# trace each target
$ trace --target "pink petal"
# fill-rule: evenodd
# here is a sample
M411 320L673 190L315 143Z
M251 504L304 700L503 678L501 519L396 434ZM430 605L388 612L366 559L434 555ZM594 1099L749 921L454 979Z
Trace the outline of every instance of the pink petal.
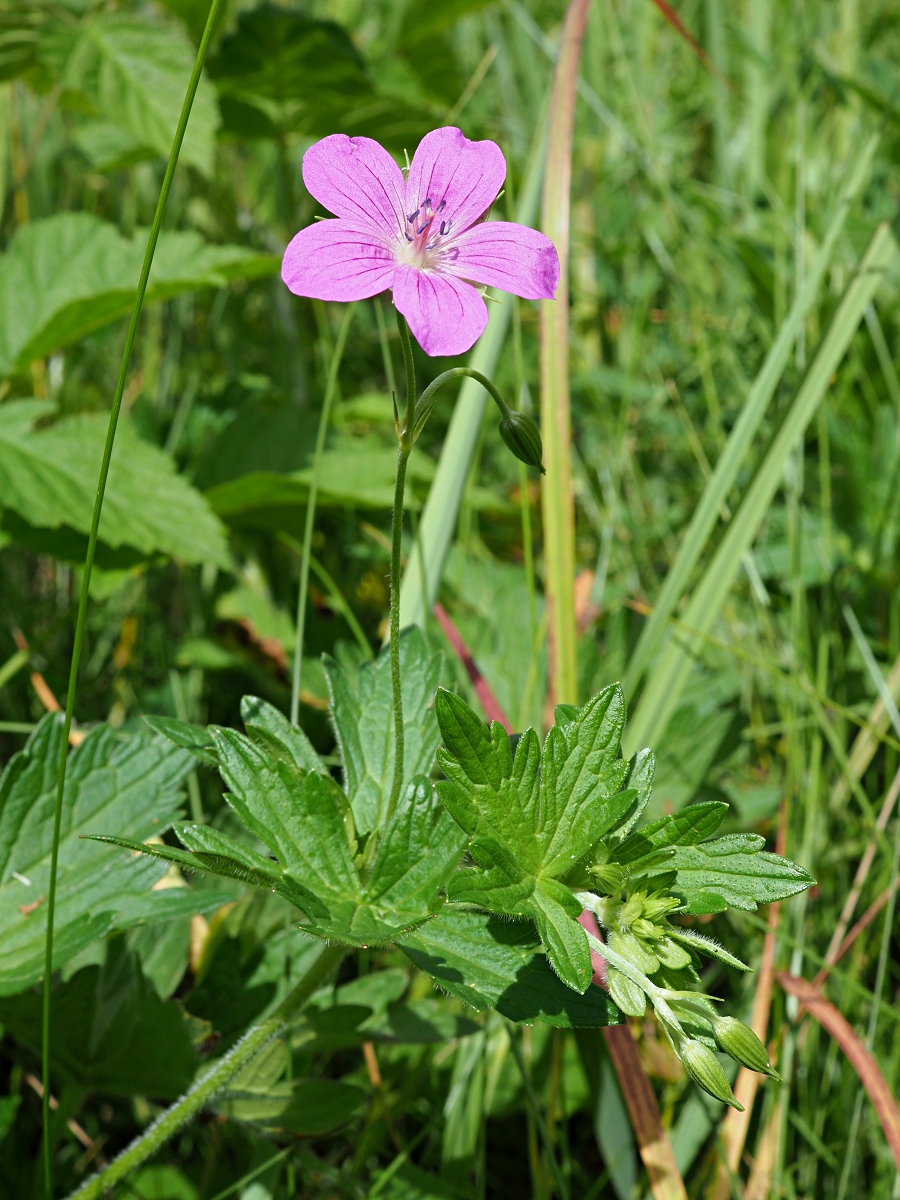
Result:
M288 245L283 258L282 279L290 290L297 295L331 301L352 301L371 297L390 287L396 268L395 259L385 236L350 220L335 219L317 222L299 231Z
M414 336L426 353L431 356L451 356L461 354L470 349L486 327L488 319L487 309L483 299L475 289L461 280L406 266L397 268L393 286L394 305L406 319Z
M303 178L307 189L314 198L337 217L348 218L400 236L406 228L405 205L405 183L402 172L385 149L373 139L334 134L312 145L303 157Z
M560 268L557 251L551 240L539 232L518 224L498 221L480 224L452 239L436 264L441 271L485 285L493 286L526 299L553 299L559 279Z
M506 163L500 148L492 141L470 141L456 127L444 127L431 132L422 139L414 155L406 186L407 217L429 199L435 212L444 201L446 206L438 219L452 222L453 231L465 230L486 213L502 187L506 176Z

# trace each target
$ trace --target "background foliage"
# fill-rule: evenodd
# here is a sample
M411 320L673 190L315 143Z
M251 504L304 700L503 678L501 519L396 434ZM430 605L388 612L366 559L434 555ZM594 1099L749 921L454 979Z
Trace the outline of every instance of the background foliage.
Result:
M233 834L217 776L146 729L141 713L241 728L240 697L252 692L287 712L301 535L316 425L341 312L289 296L276 276L283 245L316 211L299 172L309 142L335 130L376 137L401 159L428 129L448 122L501 143L511 172L497 211L514 213L543 113L562 4L321 0L297 5L233 1L224 12L194 110L151 280L104 509L76 721L94 729L73 753L62 855L56 1072L60 1181L69 1188L142 1129L198 1068L280 1000L311 949L266 897L119 859L78 832L113 832L139 840L166 830L180 807ZM686 0L677 11L713 63L707 67L649 0L594 0L584 47L573 173L571 350L582 700L620 678L633 705L646 668L632 654L706 484L773 342L819 253L853 167L873 133L880 140L763 418L686 587L696 587L766 458L877 223L896 214L899 11L890 1ZM42 890L53 789L36 752L59 731L43 714L65 690L77 589L105 422L144 245L206 2L7 1L0 6L0 662L0 742L5 763L0 819L0 1193L37 1196L38 1099L35 1091ZM864 646L897 696L900 659L898 267L895 259L833 371L803 439L772 477L773 496L724 602L654 742L659 764L649 817L701 800L727 800L726 833L759 833L817 876L818 888L783 905L776 965L806 976L818 969L899 758ZM119 1192L160 1200L287 1197L551 1196L556 1186L537 1135L544 1121L572 1195L628 1199L648 1187L600 1033L536 1025L520 1039L529 1088L518 1071L503 1016L482 1014L434 988L400 952L361 951L264 1058ZM383 636L393 450L393 319L386 301L358 304L342 362L319 495L303 677L302 727L326 764L336 761L321 651L352 673ZM536 480L519 473L489 420L480 427L465 486L440 595L516 729L545 724L540 510ZM768 1033L784 1083L765 1085L753 1113L737 1195L896 1196L896 1173L879 1124L839 1048L776 987ZM834 971L828 995L870 1044L890 1086L899 1086L897 927L889 901ZM633 1029L691 1196L711 1195L721 1105L699 1099L649 1017ZM504 297L512 312L494 380L525 408L537 391L537 309ZM442 400L411 462L410 530L426 497L453 408ZM895 820L880 831L858 912L896 885ZM755 965L761 952L760 920L737 912L701 926ZM756 982L715 963L702 983L747 1019ZM444 680L476 704L467 676L448 651ZM532 587L521 519L524 502L535 541L537 585ZM437 622L424 630L432 648L448 650ZM450 364L417 359L424 380Z

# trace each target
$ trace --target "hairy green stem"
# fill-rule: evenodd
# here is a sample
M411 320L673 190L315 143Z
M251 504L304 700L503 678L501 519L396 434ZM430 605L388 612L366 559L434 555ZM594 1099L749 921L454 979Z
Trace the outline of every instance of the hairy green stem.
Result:
M330 361L323 404L318 427L309 487L302 548L297 608L290 716L291 725L297 726L299 719L299 707L303 649L311 552L317 498L324 447L330 416L330 412L337 383L337 377L355 305L354 301L347 305Z
M510 409L493 383L482 372L470 367L456 367L443 372L425 388L415 407L415 435L420 432L434 405L437 391L446 383L459 377L469 377L481 384L494 400L502 416L509 415Z
M47 910L42 1021L43 1149L45 1188L48 1199L53 1195L50 1104L51 1092L50 1065L51 985L59 844L69 742L80 659L82 650L90 583L104 498L112 453L128 370L151 268L184 136L198 86L211 35L222 0L212 0L178 122L148 240L124 348L109 421L92 516L78 608L66 700L55 804Z
M402 702L399 637L400 633L400 598L403 510L407 464L414 443L417 409L415 371L409 330L405 320L398 310L397 319L406 377L406 413L402 422L397 419L398 452L393 505L390 574L390 655L393 703L395 756L392 783L386 819L390 819L398 802L402 785L404 766L404 724Z
M341 962L348 949L342 945L325 945L308 971L268 1019L252 1029L220 1060L195 1082L188 1091L115 1159L70 1195L69 1200L97 1200L115 1183L134 1170L157 1150L188 1120L206 1104L281 1031L288 1020L328 978Z

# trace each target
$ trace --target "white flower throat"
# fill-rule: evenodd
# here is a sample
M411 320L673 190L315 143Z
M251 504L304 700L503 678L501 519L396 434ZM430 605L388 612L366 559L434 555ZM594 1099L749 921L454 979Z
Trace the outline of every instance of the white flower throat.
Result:
M403 232L404 242L398 247L397 258L399 262L421 269L435 265L436 259L445 250L443 239L450 233L452 222L448 220L440 220L436 228L436 222L446 205L445 199L435 209L430 198L426 198L415 211L407 215L407 227Z

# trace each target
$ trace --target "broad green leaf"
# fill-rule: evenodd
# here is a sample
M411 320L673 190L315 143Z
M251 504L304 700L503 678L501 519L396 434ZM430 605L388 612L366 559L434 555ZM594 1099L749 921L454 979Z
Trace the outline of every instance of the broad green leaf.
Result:
M465 843L465 835L439 802L433 787L427 778L420 776L413 780L401 796L396 809L383 834L365 890L366 899L371 903L399 914L409 913L411 923L424 913L440 908L438 892L455 869Z
M241 715L248 737L276 756L287 756L301 770L327 773L327 769L320 759L306 735L299 727L293 726L281 712L268 702L254 696L244 696L241 701Z
M665 862L672 858L673 847L681 845L694 845L712 835L722 822L729 806L722 802L707 802L686 807L676 814L664 817L648 824L628 837L613 850L610 856L611 860L629 867L630 873L646 870L651 866Z
M236 29L224 37L208 68L219 89L223 124L227 131L241 138L277 138L291 132L322 136L339 131L353 136L368 135L397 150L414 146L422 135L439 122L430 120L427 105L400 102L393 95L379 92L353 39L340 25L279 5L264 3L239 15Z
M37 65L40 55L41 29L54 17L53 6L45 0L41 3L25 0L18 2L6 2L0 12L0 81L7 81L24 75Z
M179 888L151 891L166 869L150 858L128 859L81 836L112 827L137 842L165 831L177 815L181 800L181 785L191 765L190 757L161 738L142 733L123 735L104 725L94 729L70 755L64 799L54 946L54 967L61 967L93 941L114 929L125 929L150 921L216 908L231 896ZM42 978L52 824L62 727L56 716L45 717L23 750L12 757L0 779L0 996L20 991Z
M206 727L193 725L171 717L151 715L146 715L142 718L147 726L154 732L166 738L175 745L181 747L208 765L217 766L218 762L213 735Z
M220 1112L239 1121L253 1123L270 1134L320 1135L329 1132L350 1120L367 1099L366 1093L355 1085L325 1078L289 1081L259 1089L247 1089L239 1094L230 1090L216 1103Z
M625 714L621 689L611 686L575 713L558 712L560 722L548 733L542 753L533 729L523 734L512 757L508 735L497 722L488 728L460 698L440 689L435 705L444 745L437 759L447 779L437 784L438 793L453 817L469 836L469 851L477 866L454 875L447 888L450 898L478 904L495 911L528 915L535 921L553 966L569 986L583 993L592 977L587 941L576 919L582 908L560 881L602 836L626 819L639 801L637 790L622 789L629 767L618 755Z
M362 57L346 32L336 22L319 20L297 11L269 4L241 13L236 30L223 38L208 70L226 99L223 108L226 124L244 136L277 136L289 131L330 133L341 129L340 119L352 105L373 101L373 92Z
M81 414L63 419L44 429L34 424L52 410L46 401L18 400L0 405L0 501L5 529L28 544L43 536L42 550L56 549L62 558L84 559L108 421L104 413ZM141 439L127 420L121 419L112 460L100 526L100 538L108 556L122 555L134 561L161 553L188 562L211 562L226 568L231 563L223 528L201 495L177 472L172 457ZM97 559L103 565L102 547Z
M206 494L213 511L229 524L240 527L302 530L302 516L308 498L311 468L286 474L264 471L253 472L210 488ZM397 452L379 440L347 438L326 450L322 459L317 502L319 506L373 509L391 509ZM411 456L408 477L411 482L429 482L433 474L433 464L426 454ZM419 503L414 490L408 486L404 502L406 508L417 508Z
M132 309L148 234L140 230L130 239L122 237L114 225L84 213L61 213L19 228L0 260L0 376L26 373L30 363L70 344L128 314ZM163 232L160 237L146 294L147 303L207 287L220 287L235 279L257 277L277 270L278 259L238 246L218 246L205 243L195 232Z
M754 912L758 904L781 900L805 890L815 882L812 876L802 867L781 856L763 851L765 839L755 834L734 834L700 845L678 845L669 865L677 869L677 879L670 890L684 899L687 912L698 914L722 911L728 906Z
M96 839L188 869L235 880L273 892L302 913L299 925L306 932L362 946L387 941L427 921L443 904L440 889L457 864L465 837L436 800L430 783L424 776L410 783L385 831L364 884L355 858L357 847L352 816L346 796L330 776L298 765L292 749L310 753L276 711L251 699L244 712L261 723L248 725L256 740L226 729L214 731L219 768L229 790L225 796L249 831L273 852L271 859L224 833L204 825L175 825L175 831L184 846L148 845L113 835L98 835Z
M383 1013L372 1017L362 1023L360 1027L360 1035L379 1041L402 1044L431 1044L469 1036L480 1031L480 1025L448 1009L446 1001L423 999L389 1006Z
M531 1023L537 1021L563 1028L596 1027L621 1023L621 1015L602 988L590 987L583 996L566 986L550 968L530 922L513 922L481 913L447 908L431 921L397 942L417 967L433 976L439 986L477 1009L494 1008L514 1022Z
M191 1082L198 1064L178 1003L162 1001L143 975L137 958L126 950L123 939L110 940L104 965L84 967L54 989L51 1051L54 1075L65 1086L123 1096L142 1095L167 1099L179 1096ZM36 1055L41 1053L41 1005L33 990L16 996L0 997L0 1022Z
M68 89L84 93L104 120L122 128L136 144L165 157L170 152L195 54L187 36L175 22L153 19L135 12L101 12L85 21L65 68L63 82ZM214 89L205 79L200 80L181 152L182 159L208 176L213 172L218 114Z
M368 833L385 813L393 777L394 751L392 688L388 647L384 647L375 662L361 664L354 679L332 659L324 659L332 701L332 715L344 769L344 787L352 808L357 831L361 834ZM404 720L404 784L417 775L431 772L439 736L432 705L442 668L442 655L430 655L420 629L410 628L401 632L400 653L401 680Z
M303 772L281 759L274 760L236 731L219 730L215 733L221 774L229 790L226 797L249 830L275 853L283 870L317 898L319 911L307 914L314 919L328 912L329 905L354 905L361 900L358 877L353 858L357 848L347 800L335 782L314 772Z

